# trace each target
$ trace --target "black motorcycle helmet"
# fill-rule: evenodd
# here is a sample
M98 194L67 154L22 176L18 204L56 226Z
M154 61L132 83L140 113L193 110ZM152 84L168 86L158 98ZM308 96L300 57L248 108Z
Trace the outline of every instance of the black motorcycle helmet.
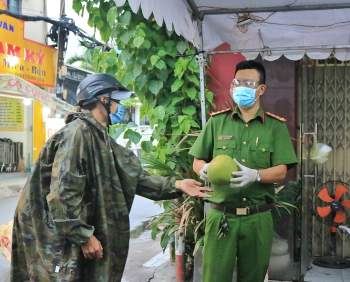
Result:
M77 104L81 107L85 107L99 101L97 97L104 94L111 93L116 90L123 91L129 91L119 83L119 81L112 76L108 74L92 74L83 79L79 84L76 93Z

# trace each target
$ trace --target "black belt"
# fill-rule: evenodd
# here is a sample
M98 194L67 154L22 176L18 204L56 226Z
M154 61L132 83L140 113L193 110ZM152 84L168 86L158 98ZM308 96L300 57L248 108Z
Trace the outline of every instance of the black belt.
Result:
M216 204L211 204L212 208L228 213L236 215L249 215L253 214L267 211L272 209L275 205L273 203L267 204L268 203L264 204L247 207L243 207L237 208L229 207L224 205Z

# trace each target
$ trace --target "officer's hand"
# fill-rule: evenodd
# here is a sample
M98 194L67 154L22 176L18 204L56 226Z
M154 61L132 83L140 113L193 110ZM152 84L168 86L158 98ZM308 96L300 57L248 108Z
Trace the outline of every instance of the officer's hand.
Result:
M81 246L82 251L85 258L88 259L101 259L103 256L103 249L101 244L99 240L94 236L92 236L86 243Z
M210 163L205 163L199 172L199 175L200 179L206 182L210 181L208 180L207 171L209 164Z
M235 172L232 172L232 176L233 176L230 180L230 186L234 188L239 187L243 187L247 185L256 181L257 179L258 172L256 169L252 169L245 166L241 164L235 159L234 160L238 166L239 166L240 170Z
M175 184L176 188L180 190L188 195L193 197L206 198L210 197L211 196L205 192L211 192L212 190L208 188L204 187L201 186L203 185L199 182L192 179L185 179L183 180L177 180Z

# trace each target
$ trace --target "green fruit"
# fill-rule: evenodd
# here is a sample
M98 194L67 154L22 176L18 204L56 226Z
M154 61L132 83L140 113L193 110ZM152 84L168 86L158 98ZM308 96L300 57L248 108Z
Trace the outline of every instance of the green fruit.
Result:
M237 171L238 167L234 160L229 156L225 155L218 155L211 161L209 167L208 165L207 175L210 182L215 185L222 185L229 184L231 177L232 172Z

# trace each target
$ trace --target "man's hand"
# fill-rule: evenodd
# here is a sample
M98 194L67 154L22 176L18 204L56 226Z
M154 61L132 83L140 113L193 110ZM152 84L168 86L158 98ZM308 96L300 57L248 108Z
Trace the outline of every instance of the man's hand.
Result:
M230 180L230 186L234 188L239 187L243 187L247 185L256 181L257 180L258 172L256 169L252 169L242 165L235 158L234 160L238 166L239 166L240 170L235 172L232 172L232 176L233 176Z
M88 259L101 259L103 256L103 249L101 244L99 240L94 236L92 236L86 243L81 246L82 251L85 258Z
M200 179L206 182L210 181L208 180L207 171L209 164L210 163L205 163L201 169L200 168L199 175Z
M210 197L210 195L204 192L211 192L212 190L208 188L204 187L201 186L203 185L199 182L192 179L186 179L182 180L179 180L175 182L175 187L188 195L193 197L206 198Z

